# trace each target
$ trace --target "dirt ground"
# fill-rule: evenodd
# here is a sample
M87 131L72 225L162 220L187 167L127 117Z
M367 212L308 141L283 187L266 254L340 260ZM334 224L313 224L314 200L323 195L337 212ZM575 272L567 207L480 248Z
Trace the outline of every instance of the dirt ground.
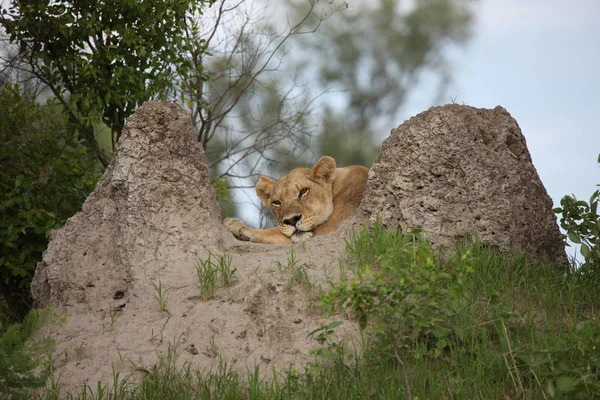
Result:
M191 367L206 371L217 367L220 358L244 376L248 368L259 365L263 376L270 377L274 368L280 372L293 365L301 369L314 357L309 355L309 350L320 345L307 334L330 321L323 319L315 303L320 289L326 289L328 281L337 281L340 277L338 259L344 255L343 241L339 235L333 235L298 246L272 246L230 241L221 249L210 249L217 255L230 254L235 281L232 286L218 289L214 298L205 302L201 299L198 277L193 263L166 268L154 279L148 278L139 284L140 289L128 301L113 299L112 308L68 316L66 325L46 326L43 333L56 339L54 370L55 376L59 378L63 391L78 392L85 383L95 389L97 382L112 383L113 371L119 371L121 378L139 379L139 369L147 369L168 355L169 348L176 348L179 366L189 362ZM297 259L297 267L305 269L312 289L306 290L306 284L293 281L293 273L286 271L292 251ZM354 322L346 321L338 329L336 340L344 339L358 346L358 330ZM166 311L160 312L155 288L149 283L160 280L166 292ZM206 261L207 252L198 256ZM119 310L111 318L111 309Z

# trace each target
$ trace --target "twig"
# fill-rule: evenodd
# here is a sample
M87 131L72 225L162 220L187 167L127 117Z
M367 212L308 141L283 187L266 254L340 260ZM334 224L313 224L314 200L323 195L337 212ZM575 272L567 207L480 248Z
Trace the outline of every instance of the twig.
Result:
M396 344L394 344L393 347L394 352L395 356L399 363L402 369L404 376L407 392L407 399L412 400L413 399L409 382L409 380L405 365L399 355Z
M508 333L503 319L501 319L501 321L505 336L509 352L514 369L517 375L518 380L517 378L518 388L520 389L520 393L523 393L524 390L519 374L515 359L511 346L510 341L508 337ZM504 356L506 364L508 368L508 362ZM513 384L515 380L515 378L514 377L513 380ZM512 377L512 372L511 375Z

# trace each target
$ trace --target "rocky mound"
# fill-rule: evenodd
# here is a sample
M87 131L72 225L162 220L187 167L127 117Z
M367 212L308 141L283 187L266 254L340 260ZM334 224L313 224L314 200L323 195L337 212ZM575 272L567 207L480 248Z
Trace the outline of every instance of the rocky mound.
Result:
M222 226L217 202L210 182L204 152L196 141L191 122L185 111L173 104L149 101L128 119L113 160L80 212L67 221L65 226L53 232L49 246L37 268L32 285L33 300L39 308L54 303L56 311L68 317L65 325L46 325L41 333L56 340L54 371L65 391L80 391L84 383L95 388L98 382L111 383L114 369L124 377L135 377L139 367L149 366L166 357L170 344L178 350L180 363L190 362L193 368L208 369L217 365L219 357L244 374L247 368L262 364L264 373L271 373L273 365L279 369L307 363L309 350L318 344L306 335L323 323L319 316L307 312L311 303L310 293L290 283L289 276L279 271L277 261L286 267L290 246L263 246L237 242ZM207 260L209 250L217 263L224 254L231 256L231 269L236 268L233 285L220 288L213 299L203 300L200 296L199 281L196 267L198 260ZM319 268L305 268L315 289L338 264L327 265L339 256L336 243L324 241L296 250L299 266L319 259ZM161 312L157 296L159 283L166 302L166 310ZM355 335L356 329L347 322L348 331Z
M194 264L193 255L202 249L202 245L219 245L224 233L220 226L218 205L209 178L204 153L193 138L192 127L186 113L175 105L150 102L141 107L129 120L118 145L117 155L83 206L83 211L71 218L63 228L54 231L42 262L38 265L32 285L32 291L37 307L51 303L72 308L82 312L107 308L109 304L97 303L113 297L121 303L128 303L139 295L137 283L159 275L168 280L169 271L161 271L163 263Z
M511 251L523 249L535 260L561 264L567 263L565 250L549 197L534 167L523 136L517 123L502 106L491 110L458 105L448 105L432 108L412 118L394 130L382 146L380 155L371 169L364 197L356 214L345 226L355 226L366 221L373 221L379 215L384 226L422 228L436 246L450 247L456 238L475 236L487 243Z

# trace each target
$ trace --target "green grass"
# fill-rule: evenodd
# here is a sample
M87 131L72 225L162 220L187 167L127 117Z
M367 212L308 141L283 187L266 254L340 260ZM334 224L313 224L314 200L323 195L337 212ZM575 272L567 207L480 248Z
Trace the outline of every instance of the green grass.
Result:
M218 284L220 280L221 287L231 287L238 279L234 276L237 269L231 267L232 259L232 255L225 255L219 256L209 251L207 259L203 260L199 257L195 267L197 272L198 282L198 286L200 290L200 297L205 301L214 298L216 290L220 287ZM218 262L213 260L218 257Z
M163 288L162 281L159 279L158 285L152 282L156 292L155 297L157 301L159 306L159 310L162 312L166 312L167 298L167 294L172 288ZM111 311L111 328L116 318L116 313L114 318Z
M257 366L240 375L224 362L211 372L193 371L189 365L176 369L177 348L172 345L168 357L145 374L140 382L132 384L115 373L113 385L87 388L72 398L87 399L401 399L409 398L430 399L589 399L600 398L600 289L596 280L579 272L534 263L523 254L507 255L479 243L462 243L448 259L433 251L419 233L383 230L378 224L370 231L364 230L347 241L347 259L342 260L344 281L332 282L321 298L319 307L331 314L344 314L357 320L364 327L362 350L356 350L333 340L336 322L313 332L315 360L301 370L274 371L274 380L263 380ZM292 254L287 264L280 265L280 269L301 285L308 279ZM60 385L55 383L41 398L60 398Z
M320 298L322 290L320 285L313 279L309 276L308 270L317 268L314 264L300 263L297 259L295 254L294 247L292 247L288 256L287 263L276 262L276 266L279 272L288 276L288 281L285 288L288 293L293 293L296 286L302 287L307 297L309 310L316 310L316 301ZM292 302L292 298L288 297L289 301ZM292 303L287 306L291 307Z
M356 273L354 283L337 283L324 301L331 308L344 311L353 316L371 332L372 346L364 359L372 358L374 374L373 378L387 373L383 364L385 360L396 364L396 376L389 381L407 398L409 387L413 397L424 398L600 398L600 322L598 318L600 291L595 279L577 272L534 263L524 254L507 255L478 243L462 243L447 261L434 252L418 233L383 230L377 223L371 232L363 231L347 242L350 269ZM401 378L406 373L408 386Z

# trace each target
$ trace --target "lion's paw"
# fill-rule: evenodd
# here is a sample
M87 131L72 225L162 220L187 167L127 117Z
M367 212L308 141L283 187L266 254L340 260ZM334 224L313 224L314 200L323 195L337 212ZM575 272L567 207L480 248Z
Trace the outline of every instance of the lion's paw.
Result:
M223 221L225 227L239 240L247 241L250 240L248 236L244 234L244 230L248 228L243 222L238 219L232 218L228 218Z
M315 235L312 231L305 231L307 232L302 232L292 235L291 240L295 243L301 243L306 241L310 239Z

